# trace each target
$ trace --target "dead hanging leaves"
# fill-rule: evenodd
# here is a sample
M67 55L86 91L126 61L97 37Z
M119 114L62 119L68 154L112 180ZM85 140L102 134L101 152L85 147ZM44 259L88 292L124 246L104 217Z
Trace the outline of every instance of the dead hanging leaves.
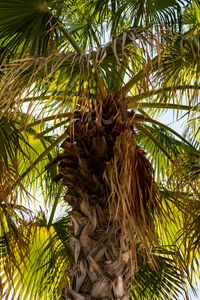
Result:
M159 206L158 197L154 180L153 179L153 170L144 153L136 144L134 134L130 129L127 129L118 136L114 149L114 156L104 173L104 178L107 184L107 188L110 194L108 200L110 218L111 222L117 222L121 228L124 239L129 240L131 247L131 259L133 263L136 259L137 246L139 245L151 261L151 249L157 242L156 232L155 234L153 216L155 212L159 210Z

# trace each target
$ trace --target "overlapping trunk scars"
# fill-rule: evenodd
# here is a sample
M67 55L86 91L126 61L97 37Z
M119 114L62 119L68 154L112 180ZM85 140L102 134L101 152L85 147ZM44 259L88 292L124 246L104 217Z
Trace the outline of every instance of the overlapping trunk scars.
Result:
M125 162L119 160L117 165L113 162L116 158L116 144L122 136L129 137L128 143L124 148L125 152L125 161L128 157L128 152L133 150L134 140L133 145L129 145L133 136L132 130L128 125L128 112L125 106L111 96L94 108L84 113L75 112L74 120L67 130L67 138L62 145L64 152L60 157L59 174L67 188L67 192L65 198L72 208L71 214L72 230L71 246L74 252L75 266L69 271L72 278L72 288L63 292L63 299L79 300L84 299L101 299L108 300L115 299L124 300L129 299L129 283L136 270L136 244L134 245L131 235L137 234L136 228L131 232L127 225L128 218L124 223L122 218L137 216L136 206L140 205L138 212L139 216L148 210L141 206L141 201L145 200L145 204L149 210L150 193L152 177L148 180L146 191L135 190L135 194L131 195L130 187L123 184L118 177L124 166L120 164ZM135 212L123 215L122 205L124 200L127 206L129 196L133 198L129 208ZM131 176L135 174L127 167L127 171L122 175ZM136 199L138 193L142 193L144 199ZM149 174L147 169L144 179ZM140 217L136 220L130 224L135 224ZM131 155L129 161L135 158ZM133 161L131 167L136 167ZM113 180L113 174L118 174ZM117 195L122 198L117 201ZM145 216L142 221L148 221ZM119 188L119 195L115 189ZM122 191L125 187L129 191ZM113 172L110 168L116 168ZM133 181L142 180L138 178ZM137 200L134 204L133 199Z
M74 254L76 263L74 267L71 271L73 275L73 285L72 290L68 290L68 299L126 299L129 293L126 287L128 278L131 274L128 270L130 266L129 261L126 256L120 255L121 250L120 239L121 241L120 230L117 234L115 226L111 224L108 213L104 212L98 204L94 205L89 205L89 199L85 198L80 202L80 213L73 212L71 216L74 230L74 236L71 240L71 244ZM84 298L80 298L80 294Z

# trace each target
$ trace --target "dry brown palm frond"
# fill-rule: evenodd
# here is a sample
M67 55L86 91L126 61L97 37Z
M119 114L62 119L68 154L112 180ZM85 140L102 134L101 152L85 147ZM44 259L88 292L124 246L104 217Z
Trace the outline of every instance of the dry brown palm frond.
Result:
M20 109L24 101L25 95L30 96L29 103L31 103L31 97L33 100L33 104L36 95L38 101L38 95L44 96L53 80L53 77L61 65L67 68L68 67L72 68L72 64L74 57L71 53L68 53L64 55L59 54L55 54L48 57L30 58L22 59L14 61L12 64L5 65L1 65L0 70L1 74L0 89L0 96L1 102L0 107L2 114L8 111L10 115L14 114L16 109ZM36 83L39 84L40 88L36 87ZM63 97L63 101L66 99Z
M25 96L29 98L33 97L34 99L41 95L41 99L50 95L54 99L55 93L52 89L58 92L63 92L64 96L63 101L69 99L73 101L73 97L89 98L93 99L96 94L105 94L107 87L105 83L110 75L109 70L106 65L117 65L114 76L120 78L122 70L127 74L131 72L133 75L138 72L138 67L146 70L146 64L141 52L146 51L146 47L141 46L142 43L149 45L150 39L145 39L141 30L129 30L126 34L107 44L99 48L95 51L85 51L80 54L73 52L59 53L54 53L47 57L30 57L13 61L8 64L2 64L0 67L0 101L1 99L0 110L4 113L8 110L10 114L14 114L16 109L19 109L24 101ZM140 77L144 78L145 72L141 72ZM130 70L130 62L131 64L133 70ZM122 77L120 83L124 83ZM134 53L134 60L131 58ZM139 48L139 54L137 53Z
M174 161L172 167L169 183L173 185L175 184L177 191L186 191L189 193L191 190L199 199L200 197L200 191L199 187L200 179L200 157L199 153L195 151L191 151L191 152L180 154Z
M154 264L151 254L151 248L157 244L157 236L154 229L154 214L160 210L160 205L155 183L153 179L153 170L144 153L136 144L133 132L127 129L119 135L116 142L114 152L114 157L108 165L104 175L108 190L110 190L109 208L110 214L110 219L118 224L122 231L122 236L126 237L130 241L131 256L132 263L135 262L138 245L151 262Z
M0 264L0 277L4 285L6 281L10 283L8 284L7 289L13 289L13 278L15 271L19 272L19 276L22 276L21 270L22 266L25 267L25 262L26 262L29 249L29 239L30 231L31 227L34 222L34 218L32 212L28 209L22 206L12 202L12 196L9 200L5 198L0 200Z

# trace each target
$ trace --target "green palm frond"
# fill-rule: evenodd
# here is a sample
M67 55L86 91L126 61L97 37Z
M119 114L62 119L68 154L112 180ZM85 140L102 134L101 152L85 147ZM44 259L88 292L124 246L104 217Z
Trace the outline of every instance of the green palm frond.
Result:
M172 173L171 177L173 181L173 183L177 183L177 188L181 190L183 189L192 188L192 190L198 194L199 194L200 171L200 157L199 152L193 151L191 149L187 151L186 152L179 155L177 157L174 161L172 167ZM174 174L178 174L179 176L175 178Z
M184 7L188 1L177 1L173 0L167 1L153 1L149 0L141 2L142 1L128 1L123 2L120 13L123 9L127 10L126 14L130 15L130 19L132 19L132 26L134 27L138 26L142 27L155 25L163 27L163 26L177 30L180 26L181 6Z
M12 203L18 198L24 204L29 202L30 200L34 202L35 193L40 185L40 192L43 192L44 196L47 190L52 184L53 187L53 179L56 175L56 171L49 171L48 180L44 181L45 175L45 167L57 154L59 144L64 137L57 137L56 135L52 136L55 126L45 127L45 124L38 125L35 119L27 114L22 114L18 113L11 119L5 115L1 118L0 136L1 140L0 171L1 175L0 180L0 200L6 203Z
M54 1L45 1L41 0L33 1L28 0L24 1L1 1L0 6L0 24L1 44L4 49L3 55L7 55L7 53L15 54L16 57L29 54L34 55L48 55L60 48L66 36L68 41L76 46L73 47L78 47L73 37L69 35L66 28L62 24L61 20L58 19L60 11L62 9L61 0L60 3L61 7Z
M18 153L22 153L21 154L25 159L29 159L25 148L31 149L31 146L27 142L26 138L21 132L18 123L13 120L10 120L5 114L0 120L0 172L1 176L0 177L0 181L1 201L5 201L8 195L11 191L11 187L14 182L18 180L19 176Z
M187 278L182 271L176 264L178 255L179 257L180 255L178 251L175 247L169 247L169 249L165 249L164 247L154 251L155 258L158 264L157 270L153 270L148 264L141 260L138 266L138 272L134 281L133 282L132 292L131 295L131 299L150 299L154 300L161 299L163 300L168 299L174 299L179 300L181 293L184 297L187 292Z
M185 274L187 274L189 280L195 288L198 286L198 281L200 277L199 266L200 253L199 244L200 240L199 231L200 218L199 201L199 194L191 189L187 189L189 190L184 193L176 192L176 196L172 198L176 199L176 204L181 210L181 215L178 211L179 218L179 222L175 223L176 230L176 234L175 239L180 251L181 255L180 262ZM177 214L177 210L173 212ZM168 227L169 232L171 227Z
M67 217L64 217L48 227L45 218L41 215L31 226L28 236L24 233L29 243L29 247L27 248L26 257L23 264L18 262L20 270L17 269L14 264L10 266L13 268L12 273L13 278L12 282L9 282L10 278L6 272L2 272L1 276L5 286L10 286L9 290L4 290L5 297L11 295L20 297L20 299L27 299L30 297L33 299L54 299L60 296L63 287L66 286L69 281L67 274L67 271L73 259L69 245L69 236L66 229L69 225L69 221Z
M176 35L170 43L170 47L163 55L162 60L162 64L160 70L158 70L158 76L164 80L164 82L169 82L169 83L173 82L174 86L177 85L187 85L193 82L197 90L194 89L193 96L193 101L197 101L199 77L199 55L200 57L199 46L200 38L199 33L195 34L187 34L182 35Z
M193 0L190 4L185 11L183 15L183 24L187 26L190 30L194 32L198 32L200 28L200 20L199 15L200 9L200 5L198 0Z
M31 211L24 207L20 205L16 204L9 204L6 198L6 201L0 203L0 259L0 280L3 285L3 291L6 286L9 292L12 284L10 286L8 282L12 282L14 270L20 274L21 265L25 267L26 256L27 258L28 242L27 237L30 233L28 224L34 217ZM26 235L23 233L26 232Z
M72 261L72 257L71 252L69 248L69 237L66 229L68 226L69 221L65 218L55 223L49 228L45 226L38 227L35 232L35 236L33 240L34 246L31 247L30 256L30 262L28 267L28 272L24 274L24 279L27 283L27 287L31 288L26 290L24 295L25 299L29 294L31 289L31 294L33 298L37 296L41 299L46 299L45 296L49 299L55 299L57 293L61 293L63 286L67 284L67 276L66 272L70 265L70 261ZM40 284L42 280L43 284Z
M192 116L187 122L185 128L184 132L184 136L187 136L190 140L196 147L197 149L199 148L200 140L200 122L199 117Z
M157 176L162 176L160 177L166 178L166 175L169 171L168 167L169 168L171 164L172 159L178 154L183 151L182 150L182 146L183 147L181 143L173 138L170 134L165 131L167 130L156 128L158 127L151 127L147 125L143 125L143 126L146 130L145 132L139 129L141 129L142 128L138 128L139 131L138 136L138 140L139 142L144 148L147 152L151 162L153 165ZM165 154L160 146L161 144L167 152L167 156ZM155 137L153 141L151 137Z
M50 50L56 49L56 39L58 39L58 35L56 23L55 19L50 12L47 5L44 1L35 1L33 2L28 0L23 2L19 1L18 2L14 1L9 2L5 1L1 1L0 7L1 15L1 20L0 29L2 45L4 45L12 52L16 52L16 50L19 54L22 54L29 49L31 54L47 54L49 49Z
M193 105L191 101L194 95L194 90L198 91L200 89L194 85L180 86L176 85L176 87L174 90L173 86L168 86L156 89L152 89L145 92L138 93L133 87L131 91L132 95L125 98L129 108L132 109L143 110L153 118L157 118L160 116L164 115L167 111L171 111L176 118L174 117L175 120L182 115L186 116L190 114L194 116L197 115L200 110L199 104L197 103Z
M149 0L145 1L137 1L139 0L132 1L128 0L124 1L119 0L117 1L109 1L106 0L102 1L87 1L89 7L88 11L91 13L92 10L91 20L97 19L98 23L102 24L106 20L109 25L110 25L111 35L115 37L116 33L126 29L128 27L147 27L155 25L154 29L160 27L166 27L173 28L176 30L181 28L181 9L185 8L190 1L178 1L174 0L166 1L153 1Z
M0 205L1 213L1 219L0 226L1 238L2 244L1 244L3 251L1 251L1 260L9 254L13 252L11 251L13 242L17 244L21 242L23 246L24 242L23 241L23 237L21 238L20 234L18 231L18 226L23 225L26 223L26 219L30 219L31 215L31 212L26 209L26 208L16 204L9 204L11 205L2 202ZM8 242L11 241L10 243Z

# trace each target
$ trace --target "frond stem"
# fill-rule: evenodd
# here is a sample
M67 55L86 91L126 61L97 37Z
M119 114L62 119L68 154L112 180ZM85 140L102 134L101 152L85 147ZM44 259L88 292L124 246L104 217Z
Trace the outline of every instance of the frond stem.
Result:
M57 22L61 31L68 40L73 47L76 52L80 54L81 52L82 54L82 50L77 43L73 37L71 36L62 23L61 21L60 23L59 19Z
M61 113L63 114L59 114L52 116L45 117L41 119L35 121L27 125L26 126L26 130L31 128L39 124L43 124L41 123L46 122L59 119L61 120L63 118L71 118L73 117L73 113Z
M137 129L138 129L151 139L160 149L166 156L171 162L173 161L171 156L166 150L160 142L152 135L150 131L146 129L143 125L138 122L135 122L134 124Z
M182 86L173 86L157 89L159 90L154 90L143 93L139 95L134 96L130 96L126 97L126 99L127 103L132 102L130 101L136 102L140 100L145 99L145 98L160 94L160 93L180 90L186 90L191 89L195 90L200 89L200 85L199 87L192 85L186 85ZM182 106L184 107L188 108L188 106ZM161 104L160 102L159 105ZM166 105L165 103L164 105ZM150 107L152 107L151 105ZM169 108L168 106L167 108Z
M171 132L172 133L187 144L195 150L196 150L187 140L174 130L166 125L156 120L154 120L150 118L148 119L146 119L146 121L151 123L154 124L155 124Z
M200 111L200 107L196 106L180 105L169 103L170 104L164 103L139 103L136 105L128 105L128 108L148 108L165 109L163 108L170 109L182 110L195 111Z
M49 219L48 224L49 227L50 225L51 227L52 223L55 213L59 200L59 198L63 189L63 188L64 187L60 186L56 196L55 199L52 209Z

